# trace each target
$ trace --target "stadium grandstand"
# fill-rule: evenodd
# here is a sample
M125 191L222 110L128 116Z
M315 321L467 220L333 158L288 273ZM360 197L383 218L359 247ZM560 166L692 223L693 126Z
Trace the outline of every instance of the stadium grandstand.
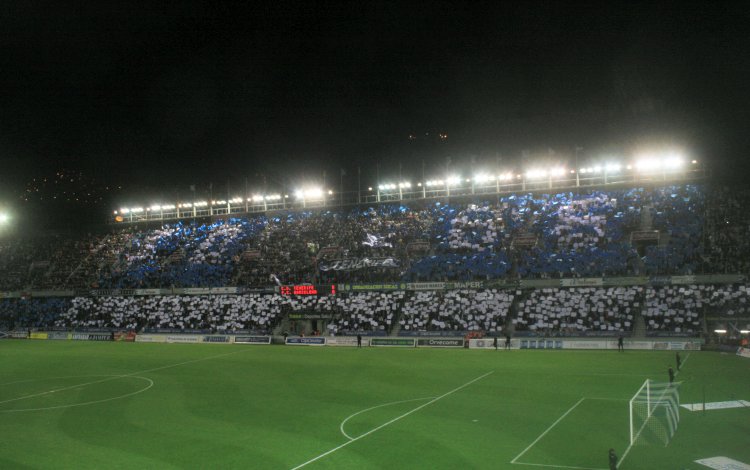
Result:
M612 336L681 335L723 340L712 333L731 324L729 335L737 338L747 330L750 225L742 213L750 198L748 190L724 187L708 180L695 164L687 170L670 161L639 166L637 171L606 164L570 172L562 169L430 181L379 185L377 191L340 197L319 189L296 192L295 203L287 203L288 195L258 196L119 209L108 230L73 238L48 235L2 239L0 246L0 329L90 329L148 331L256 332L270 335L285 332L330 335L455 335Z

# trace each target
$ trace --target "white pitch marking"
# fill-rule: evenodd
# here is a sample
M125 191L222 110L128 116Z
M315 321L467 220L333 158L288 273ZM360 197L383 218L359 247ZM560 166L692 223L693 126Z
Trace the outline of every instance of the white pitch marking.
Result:
M129 378L137 378L148 382L148 385L144 388L130 393L115 397L99 400L86 402L46 407L4 410L0 410L0 413L7 413L33 411L40 411L56 409L69 408L88 405L107 402L117 400L142 393L153 387L154 381L146 377L134 376L129 376ZM112 376L116 378L121 378L125 376Z
M341 449L397 421L423 408L472 384L486 377L495 371L490 371L446 393L435 398L430 401L411 410L365 433L319 455L291 469L292 470L296 470L316 461Z
M183 362L175 364L163 366L145 370L133 372L128 374L108 376L110 378L90 382L77 384L45 392L38 393L1 401L0 404L2 404L45 395L59 391L63 391L77 387L90 385L114 380L118 378L130 377L139 374L156 371L179 366L226 356L250 350L249 348L231 352ZM94 404L99 402L90 402ZM15 384L19 382L11 382Z
M404 403L416 401L422 401L435 398L436 397L424 397L422 398L412 399L392 402L379 405L368 408L355 413L346 418L341 422L340 426L340 430L343 435L348 439L355 439L350 436L344 431L344 426L347 421L352 418L358 415L378 408Z
M575 404L569 409L561 416L550 426L535 440L525 449L509 463L513 464L518 463L517 460L522 456L532 447L540 440L552 429L563 419L587 398L583 397Z

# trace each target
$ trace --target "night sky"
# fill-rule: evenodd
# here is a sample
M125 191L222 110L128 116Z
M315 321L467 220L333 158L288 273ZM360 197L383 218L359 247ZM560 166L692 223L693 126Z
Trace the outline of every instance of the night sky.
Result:
M0 197L14 205L31 180L49 178L63 170L107 193L99 203L108 210L122 201L147 202L187 197L193 184L202 192L206 188L244 187L246 177L251 188L298 185L302 180L321 180L325 170L330 186L337 188L342 167L351 178L361 166L364 179L373 185L376 161L384 178L401 170L419 180L423 161L429 174L451 159L453 167L520 161L522 155L569 160L577 146L584 158L623 153L652 143L678 146L718 168L732 165L747 169L750 86L750 9L742 2L710 2L688 9L687 4L591 2L583 7L567 2L434 2L415 4L368 2L251 2L241 7L212 2L183 1L135 3L4 2L0 19Z

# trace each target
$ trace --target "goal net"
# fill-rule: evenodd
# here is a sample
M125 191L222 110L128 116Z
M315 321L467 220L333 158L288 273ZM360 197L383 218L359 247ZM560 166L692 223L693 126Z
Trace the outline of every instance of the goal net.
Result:
M630 434L630 445L659 443L667 446L676 431L679 420L679 383L671 383L656 382L649 379L645 382L629 402Z

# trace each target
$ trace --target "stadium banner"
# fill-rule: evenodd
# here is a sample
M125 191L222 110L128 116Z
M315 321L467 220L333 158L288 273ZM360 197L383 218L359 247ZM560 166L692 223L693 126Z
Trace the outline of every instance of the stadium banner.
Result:
M604 278L604 286L625 286L644 285L648 283L648 277L621 277L619 278Z
M114 338L112 333L88 333L88 337L87 340L90 341L110 341Z
M596 286L601 286L605 283L603 278L570 278L568 279L561 279L560 282L561 287L573 287Z
M30 292L31 297L69 297L75 294L75 290L35 290Z
M13 339L25 339L29 338L29 332L27 331L12 331L9 333L9 337Z
M151 334L138 334L135 339L136 342L145 342L160 343L164 343L166 337L165 335Z
M391 258L368 258L353 258L318 262L318 269L321 271L350 271L374 267L377 268L396 268L400 267L400 263L397 259Z
M696 282L696 276L688 275L684 275L686 276L671 276L671 284L676 285L695 284Z
M114 340L116 341L127 342L134 342L136 339L136 333L131 331L129 332L118 332L114 333Z
M426 282L422 283L407 283L407 289L415 291L424 290L443 290L445 287L445 282Z
M541 339L537 340L529 339L521 339L519 349L563 349L563 340Z
M485 338L477 339L469 339L469 349L495 349L494 342L494 338ZM498 337L497 345L497 349L500 350L505 349L505 339ZM518 342L511 339L511 348L518 348Z
M484 286L482 281L472 281L468 282L444 282L444 289L448 290L467 289L482 289Z
M67 332L48 332L48 339L51 340L66 340L70 339L70 334Z
M287 314L290 320L329 320L334 318L334 313L309 312L295 312Z
M739 356L747 358L750 358L750 349L742 347L739 347L736 354Z
M484 288L490 288L511 289L518 288L520 285L518 281L496 280L492 280L483 282Z
M464 331L451 330L449 331L421 331L407 330L403 330L398 332L398 337L451 337L464 336L468 332Z
M556 280L552 279L550 280L538 279L528 279L526 280L521 280L519 284L520 287L525 289L534 288L554 288L560 286L560 280Z
M287 337L285 344L290 345L315 346L324 346L326 343L326 338L322 337Z
M326 338L326 346L342 346L357 347L357 338L349 336L338 336ZM366 347L370 345L370 340L366 337L362 337L362 346Z
M203 342L206 343L228 343L230 342L230 338L229 336L221 335L208 335L203 337Z
M377 338L371 338L370 342L370 346L383 347L415 347L415 339L399 338L389 338L379 337Z
M30 339L35 339L44 340L48 339L48 333L46 332L31 332L29 336Z
M465 343L464 344L464 339L447 338L443 339L433 338L421 338L417 340L417 347L449 348L463 348Z
M171 343L199 343L203 342L203 336L191 335L166 335L164 338L164 342Z
M168 290L156 289L135 289L135 291L134 295L139 296L155 296L164 294L168 294L172 293Z
M608 343L611 343L611 341L603 340L562 340L562 349L608 349ZM617 342L614 340L615 348L617 347Z
M648 284L654 286L662 286L671 285L672 281L672 280L671 276L650 276L649 279Z
M236 344L262 344L271 345L271 336L234 336L233 341Z
M358 291L387 291L406 290L407 284L403 283L384 283L380 284L343 284L339 285L339 291L345 292Z

